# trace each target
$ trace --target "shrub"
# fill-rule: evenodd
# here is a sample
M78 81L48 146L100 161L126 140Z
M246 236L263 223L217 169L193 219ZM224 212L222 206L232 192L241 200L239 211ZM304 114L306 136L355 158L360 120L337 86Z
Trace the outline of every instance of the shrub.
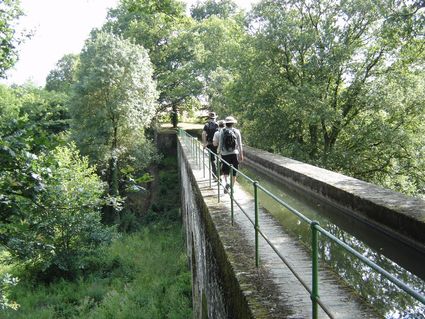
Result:
M104 186L95 172L94 168L90 167L86 158L81 158L74 145L67 147L57 147L53 152L41 156L33 160L30 165L30 175L36 181L32 197L16 197L17 213L9 218L7 226L5 245L8 250L13 261L23 265L44 280L49 281L57 277L64 277L73 278L85 267L86 259L94 253L99 244L110 241L112 236L112 229L106 227L101 223L100 208L103 204L102 197L104 190Z

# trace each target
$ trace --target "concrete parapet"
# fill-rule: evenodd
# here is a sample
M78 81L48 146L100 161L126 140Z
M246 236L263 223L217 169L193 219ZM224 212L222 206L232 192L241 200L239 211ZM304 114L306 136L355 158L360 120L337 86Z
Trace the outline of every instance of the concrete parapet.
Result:
M425 251L425 201L420 199L411 197L347 176L264 151L249 147L245 147L245 157L249 165L259 168L271 177L282 181L295 187L299 187L324 200L344 211L382 230L389 234L407 242L421 251Z

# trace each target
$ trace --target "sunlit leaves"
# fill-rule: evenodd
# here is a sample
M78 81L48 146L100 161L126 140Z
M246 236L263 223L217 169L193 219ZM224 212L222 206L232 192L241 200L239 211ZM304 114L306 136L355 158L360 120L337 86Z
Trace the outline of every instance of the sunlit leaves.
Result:
M104 186L97 175L94 168L89 166L87 159L80 157L74 145L66 147L58 147L53 151L33 159L28 163L31 170L29 178L34 180L35 187L31 196L23 196L17 192L12 192L10 196L20 213L9 216L7 220L6 228L2 242L8 249L13 259L37 271L46 272L56 271L73 276L84 267L84 257L89 256L99 244L111 238L111 232L101 224L100 209L103 203Z
M87 42L85 47L80 56L80 67L71 106L71 111L73 118L73 132L79 146L84 154L89 154L93 159L104 160L125 151L127 146L143 138L143 129L149 125L156 111L156 105L157 93L150 61L145 49L119 37L108 33L100 32Z
M19 306L15 301L9 300L9 299L6 294L9 292L10 287L16 285L18 282L17 278L12 277L11 275L6 273L5 275L0 278L0 311L10 308L15 310L19 308Z

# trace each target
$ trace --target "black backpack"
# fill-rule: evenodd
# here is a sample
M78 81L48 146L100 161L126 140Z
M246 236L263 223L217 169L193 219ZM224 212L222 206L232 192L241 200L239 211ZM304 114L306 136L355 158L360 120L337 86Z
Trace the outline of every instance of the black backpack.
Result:
M206 138L208 143L210 144L212 143L215 132L218 130L218 124L215 122L210 122L206 125L205 129L206 133Z
M230 128L224 128L223 131L223 140L222 138L223 144L223 149L228 152L231 152L235 150L236 144L236 134L234 130Z

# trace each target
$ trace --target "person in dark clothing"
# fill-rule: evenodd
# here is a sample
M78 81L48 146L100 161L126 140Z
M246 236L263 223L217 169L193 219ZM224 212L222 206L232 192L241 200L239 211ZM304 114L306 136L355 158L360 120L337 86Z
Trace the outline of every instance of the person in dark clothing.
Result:
M213 138L215 133L218 129L218 125L216 121L217 116L215 112L210 112L209 115L209 122L205 124L205 125L202 132L202 140L204 148L208 148L212 153L210 153L210 156L212 172L217 178L217 173L216 164L215 160L217 152L217 146L213 146Z

